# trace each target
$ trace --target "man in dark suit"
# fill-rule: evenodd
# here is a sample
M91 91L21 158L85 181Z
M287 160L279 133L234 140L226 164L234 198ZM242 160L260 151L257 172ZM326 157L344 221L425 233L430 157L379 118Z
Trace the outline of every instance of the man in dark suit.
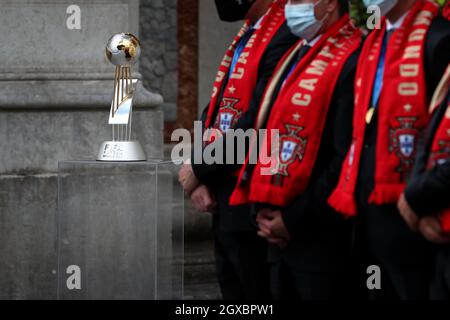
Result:
M336 184L344 158L351 141L354 77L362 35L351 27L348 17L348 1L329 0L325 1L290 1L286 11L287 20L292 32L306 41L281 63L268 87L260 112L264 109L266 115L258 118L257 128L281 129L279 164L284 168L273 176L265 178L260 175L261 165L248 164L240 182L240 188L249 190L249 201L254 202L257 215L256 219L259 229L259 235L270 243L269 256L271 267L271 288L273 297L278 300L293 299L311 300L336 299L347 296L349 286L347 272L350 256L352 223L342 218L325 203ZM297 23L302 15L312 17L308 24ZM311 96L296 90L303 86L312 91ZM331 68L321 71L313 68L319 64ZM312 170L299 168L306 162L310 162ZM309 181L304 188L299 185L309 174ZM338 48L352 48L345 52L339 52ZM308 118L308 112L314 113L317 117ZM286 116L279 124L275 119ZM340 34L347 32L346 38L340 38ZM284 134L286 126L290 133ZM289 184L290 178L297 181ZM339 66L335 71L331 66ZM306 83L317 84L310 87ZM320 119L325 118L324 124ZM312 73L315 77L310 79Z
M430 112L431 119L425 137L420 146L412 179L399 201L398 206L400 213L412 231L420 231L427 240L435 245L436 253L434 263L434 269L431 287L431 299L450 300L450 186L450 65L439 86L432 101Z
M357 234L359 254L363 259L363 268L373 264L381 267L381 290L370 290L370 299L425 299L428 295L429 247L422 237L409 229L399 214L396 203L410 175L416 152L418 139L426 123L430 95L436 87L450 59L450 26L448 21L438 15L435 4L423 0L389 1L375 1L365 0L366 5L376 4L381 6L387 19L382 21L382 29L373 31L366 41L361 55L360 74L356 86L361 88L356 101L355 114L354 141L341 174L340 183L329 201L339 211L349 216L357 215ZM361 279L361 285L365 285L366 279ZM417 52L411 54L411 49Z
M219 16L226 21L249 19L251 28L244 32L235 45L236 49L228 61L239 61L228 70L223 83L217 84L218 96L205 110L201 119L205 128L215 128L225 132L229 129L245 129L252 128L265 87L281 57L298 39L289 30L285 24L283 10L285 1L276 1L258 0L252 1L216 0ZM250 222L250 206L229 206L229 197L236 183L236 178L233 172L238 169L238 165L228 165L196 163L191 164L185 165L180 172L180 181L196 206L203 211L210 211L217 205L213 218L213 225L216 265L219 282L224 299L266 299L270 297L269 286L269 274L266 260L268 244L256 235L256 231ZM244 68L238 55L249 55L253 60L253 67L247 66L245 75L254 75L254 80L244 81L251 86L245 87L245 84L232 82L240 79L232 73L241 67ZM235 112L232 124L225 129L220 115L229 115L222 110L227 107L227 101L241 102L241 109ZM259 44L259 52L254 52L256 45L251 48L245 44L251 42ZM265 46L261 38L263 31L266 38L271 39ZM272 11L264 21L264 16L270 7ZM227 60L223 60L222 67L227 64ZM252 95L246 99L243 94ZM270 27L271 22L276 29Z

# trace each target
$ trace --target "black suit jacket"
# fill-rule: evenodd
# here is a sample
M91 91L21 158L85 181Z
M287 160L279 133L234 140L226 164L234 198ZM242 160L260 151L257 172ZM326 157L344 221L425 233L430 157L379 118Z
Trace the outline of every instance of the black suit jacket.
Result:
M347 60L340 75L333 94L318 154L306 192L300 196L289 206L282 209L283 220L292 238L287 248L282 250L273 246L270 251L270 259L273 261L282 257L297 268L305 271L322 272L337 272L346 268L351 249L352 238L352 221L346 220L327 204L327 200L336 186L339 179L341 168L352 140L352 130L354 90L354 81L357 63L360 52L359 49Z
M250 211L249 206L229 206L229 198L238 180L231 174L241 166L234 164L214 164L210 165L202 163L192 165L194 173L199 180L210 188L216 196L218 204L218 214L214 216L214 226L219 228L223 231L231 232L244 231L254 231L250 219ZM237 123L235 129L239 129L246 130L254 127L254 122L256 118L263 94L268 83L278 63L284 55L300 39L291 33L285 22L280 28L269 44L264 53L259 64L258 71L258 79L248 111L244 113ZM204 124L208 108L206 107L202 115L201 119ZM226 150L224 147L224 159L226 159ZM226 137L225 135L223 145L226 146ZM222 89L218 101L221 101Z
M248 111L243 114L238 120L234 129L239 129L246 130L254 127L254 124L265 89L278 63L283 56L299 39L291 33L285 22L281 27L268 46L262 57L258 67L258 78L257 82ZM194 172L197 178L203 182L208 184L225 173L226 175L240 166L238 165L226 165L216 164L210 165L203 163L193 165ZM201 117L201 121L205 123L209 105L204 110ZM222 88L218 101L219 104L224 93ZM217 115L218 107L215 114L213 116L214 119ZM226 151L224 148L224 155L226 155Z
M450 60L450 22L440 16L434 19L427 34L425 54L425 65L427 93L430 98L435 90L437 85L442 77ZM374 187L375 160L375 156L377 132L377 125L378 119L376 111L374 117L370 125L366 128L365 143L360 162L360 169L356 191L357 200L360 206L365 206Z
M439 214L442 210L450 208L450 161L440 165L436 166L430 170L426 170L433 138L440 124L446 113L447 107L450 102L450 91L447 97L433 114L427 133L426 138L420 146L412 179L405 191L405 195L408 202L412 208L418 215L422 216L435 214Z

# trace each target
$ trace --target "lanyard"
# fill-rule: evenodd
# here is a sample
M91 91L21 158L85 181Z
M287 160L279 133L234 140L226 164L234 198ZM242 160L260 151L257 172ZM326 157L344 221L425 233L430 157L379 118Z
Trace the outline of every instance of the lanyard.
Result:
M233 57L231 66L230 71L230 73L234 72L235 67L239 59L239 58L243 51L246 45L253 33L255 29L252 27L250 27L242 37L238 44Z
M383 80L385 65L387 46L389 36L388 34L392 31L387 31L384 36L383 41L380 57L377 69L377 71L374 85L372 99L372 107L375 108L378 106L379 100L381 93L383 85Z

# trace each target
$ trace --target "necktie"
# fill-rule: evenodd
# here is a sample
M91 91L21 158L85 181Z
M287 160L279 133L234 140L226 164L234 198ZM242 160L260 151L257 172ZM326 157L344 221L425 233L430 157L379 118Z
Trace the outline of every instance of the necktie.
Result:
M291 74L295 69L300 61L308 52L311 48L312 47L308 45L304 45L299 51L295 59L295 61L294 63L287 74L286 74L283 82L283 86L284 84Z
M305 56L311 47L308 45L304 45L299 51L295 57L294 55L294 62L289 71L289 72L284 74L284 79L282 76L280 79L275 90L274 91L271 102L271 107L272 107L275 101L275 100L284 84L285 84L286 80L293 71L298 64L301 59ZM250 165L246 170L244 174L243 179L245 181L247 181L249 177L251 177L253 171L255 167L254 165ZM267 125L267 118L265 122ZM281 85L279 84L282 83Z
M383 80L386 54L387 50L387 45L392 34L394 30L393 29L386 32L383 39L382 45L381 52L378 64L373 90L371 106L366 116L366 121L369 125L373 117L375 111L378 105L383 86Z

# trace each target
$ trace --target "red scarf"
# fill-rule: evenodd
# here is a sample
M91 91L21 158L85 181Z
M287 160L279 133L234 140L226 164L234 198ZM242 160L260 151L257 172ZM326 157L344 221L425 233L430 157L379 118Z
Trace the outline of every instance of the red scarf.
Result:
M424 67L423 65L425 48L426 34L433 19L438 13L438 5L426 0L418 0L405 19L401 27L393 33L387 46L383 84L378 106L378 123L376 153L376 162L374 180L375 186L368 203L373 203L378 205L396 203L405 186L407 178L410 173L414 163L416 152L416 146L419 134L428 123L427 96ZM329 199L328 203L338 211L348 216L354 216L357 212L355 193L366 128L366 115L371 103L374 82L382 46L382 41L386 31L386 21L382 20L382 29L372 31L363 47L357 69L355 85L355 109L353 125L353 142L343 166L339 183L337 187Z
M248 20L244 25L224 56L216 78L205 124L205 128L210 128L212 125L223 132L234 127L236 123L243 113L247 111L255 88L257 83L259 63L267 47L279 29L285 21L284 10L286 0L275 0L261 22L260 28L256 30L249 40L239 58L234 70L228 78L234 54L237 46L242 37L250 26ZM221 92L223 92L222 99L219 106L218 100ZM219 107L216 118L212 118Z
M295 197L304 193L307 187L321 143L322 135L335 86L343 67L349 56L359 48L363 34L350 23L348 15L345 15L328 30L300 61L287 79L272 108L267 126L268 131L278 129L280 133L279 142L279 150L274 150L274 154L270 155L266 150L271 150L271 142L269 138L263 139L260 158L267 154L271 157L276 166L271 168L259 161L254 170L249 184L242 184L242 178L245 171L245 165L241 174L239 183L231 198L231 204L235 205L251 202L256 202L282 206L287 206ZM285 73L286 69L305 42L301 41L283 57L278 66L264 96L257 120L256 129L260 129L265 121L268 107L273 94L273 88L279 83L281 75ZM264 171L272 171L272 175L264 175Z
M446 162L450 161L450 103L445 114L445 115L436 131L431 145L430 154L428 162L428 169L431 169L442 162ZM430 110L430 114L434 113L438 107L442 105L448 94L450 86L450 65L449 65L443 78L439 85L433 98L432 107ZM445 232L450 232L450 207L440 215L442 227Z

